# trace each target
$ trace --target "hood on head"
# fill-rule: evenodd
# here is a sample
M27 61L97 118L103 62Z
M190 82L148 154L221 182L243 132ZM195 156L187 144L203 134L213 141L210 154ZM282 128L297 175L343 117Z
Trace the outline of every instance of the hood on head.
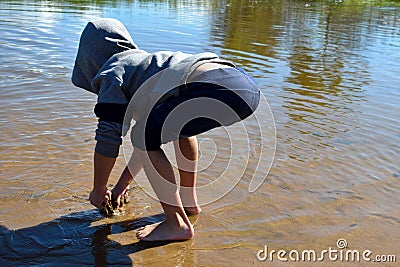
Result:
M98 92L94 91L91 86L91 82L99 70L109 58L115 54L129 50L138 48L124 25L116 19L107 18L93 21L88 23L83 31L81 36L77 55L74 66L71 80L74 85L97 94Z

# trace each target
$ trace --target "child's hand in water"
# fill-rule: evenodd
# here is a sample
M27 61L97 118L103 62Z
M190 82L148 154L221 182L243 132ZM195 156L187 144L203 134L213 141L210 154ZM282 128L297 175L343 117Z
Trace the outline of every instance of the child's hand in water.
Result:
M109 212L109 201L111 198L111 191L107 190L104 192L105 191L92 190L89 197L90 203L101 210L99 211L107 215L111 212L112 214L112 208Z
M122 207L129 202L129 191L130 187L128 185L120 194L121 190L118 190L117 187L112 190L112 195L111 200L113 209L121 208Z

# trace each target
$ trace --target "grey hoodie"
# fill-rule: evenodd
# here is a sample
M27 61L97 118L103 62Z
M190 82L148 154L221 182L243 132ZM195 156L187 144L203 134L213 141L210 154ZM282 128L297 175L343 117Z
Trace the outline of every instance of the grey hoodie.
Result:
M100 19L88 23L81 35L78 51L71 79L73 84L98 95L98 99L95 109L95 113L99 119L95 138L97 142L95 150L102 155L110 157L117 157L122 139L122 128L124 116L129 102L142 84L161 71L167 69L173 72L172 76L180 79L179 83L185 83L187 78L195 68L207 62L216 62L235 66L227 61L220 60L216 54L210 53L202 53L193 55L180 52L160 51L152 54L139 49L122 23L115 19ZM167 101L169 97L177 96L183 92L179 90L170 90L162 91L152 92L151 88L140 94L140 104L136 109L136 117L146 108L144 103L150 103L150 99L157 92L157 97L163 101Z

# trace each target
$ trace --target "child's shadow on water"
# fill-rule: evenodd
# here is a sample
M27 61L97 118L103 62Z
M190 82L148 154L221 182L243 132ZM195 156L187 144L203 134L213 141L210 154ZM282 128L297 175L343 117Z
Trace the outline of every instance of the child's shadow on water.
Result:
M14 230L10 230L5 227L0 225L0 266L49 265L53 266L92 265L96 266L119 265L132 265L132 261L128 255L151 248L165 245L171 242L142 242L134 238L131 244L123 245L108 238L112 234L118 234L131 231L147 224L157 222L163 220L163 214L140 218L95 225L101 218L96 210L90 210L66 215L52 221L47 222L31 227Z

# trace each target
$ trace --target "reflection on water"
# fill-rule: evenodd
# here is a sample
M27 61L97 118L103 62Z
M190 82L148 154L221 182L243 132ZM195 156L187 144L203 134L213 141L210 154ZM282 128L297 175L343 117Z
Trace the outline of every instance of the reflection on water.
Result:
M232 261L244 266L259 265L254 254L267 243L273 249L289 248L322 249L334 246L337 238L346 238L353 248L370 249L377 253L395 254L399 237L400 169L399 77L400 65L400 8L398 4L382 1L375 4L356 1L167 1L105 1L65 1L0 1L0 64L0 144L2 154L0 188L0 264L5 266L56 263L108 265L113 264L151 265L159 263L182 266L216 265L229 266ZM210 51L232 60L253 74L270 104L277 126L277 151L274 164L267 179L257 192L248 195L247 188L255 163L251 161L242 179L233 191L220 200L204 207L204 212L195 224L196 238L188 242L147 247L138 244L133 231L141 223L159 221L161 217L148 217L160 212L158 204L134 185L132 200L123 216L103 220L87 201L92 179L92 161L93 137L96 121L92 110L96 100L95 96L71 86L70 77L80 33L87 21L99 17L112 17L120 19L127 27L140 47L149 51L176 50L192 53ZM225 167L223 160L215 163L198 177L201 183L209 181ZM125 163L121 157L111 181L115 182ZM217 157L224 159L229 151L222 149ZM233 155L239 157L244 151L235 151Z

